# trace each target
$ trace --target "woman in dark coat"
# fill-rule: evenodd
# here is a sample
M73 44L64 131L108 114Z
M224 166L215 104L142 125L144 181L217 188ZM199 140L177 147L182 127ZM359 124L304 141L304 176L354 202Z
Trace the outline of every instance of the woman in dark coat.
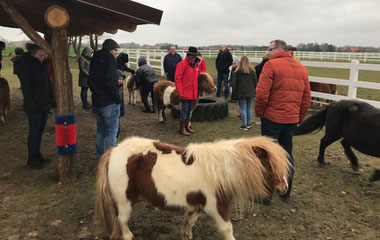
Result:
M29 126L29 133L27 142L28 148L28 158L27 165L32 168L39 169L43 168L43 164L50 162L42 156L40 152L40 148L42 137L46 124L51 106L55 107L55 102L51 84L45 65L43 64L46 54L41 48L34 44L27 44L28 52L23 55L19 73L24 101L23 108L27 115Z
M252 127L251 120L252 110L252 106L255 95L255 89L257 84L256 75L255 71L252 65L251 65L247 56L243 56L240 61L238 66L235 72L235 87L236 95L238 99L241 110L241 114L242 124L240 129L247 130Z
M88 85L88 81L90 62L91 55L93 52L91 48L85 47L82 52L81 56L78 60L79 66L79 79L78 84L79 82L79 87L81 87L81 92L80 94L82 102L82 108L85 109L89 109L91 108L87 100Z

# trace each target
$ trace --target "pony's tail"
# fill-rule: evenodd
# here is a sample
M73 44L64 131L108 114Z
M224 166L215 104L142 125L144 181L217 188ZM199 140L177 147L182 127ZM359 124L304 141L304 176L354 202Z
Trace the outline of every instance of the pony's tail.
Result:
M95 220L95 224L105 237L109 237L111 239L118 239L121 235L121 231L117 215L118 210L109 187L108 176L108 171L109 161L111 152L111 148L103 154L100 160L98 167L97 175L96 192Z
M327 107L323 109L315 114L306 119L300 126L295 129L294 134L295 135L301 135L310 133L317 129L318 129L318 131L322 129L325 124L327 114L329 107L328 105Z

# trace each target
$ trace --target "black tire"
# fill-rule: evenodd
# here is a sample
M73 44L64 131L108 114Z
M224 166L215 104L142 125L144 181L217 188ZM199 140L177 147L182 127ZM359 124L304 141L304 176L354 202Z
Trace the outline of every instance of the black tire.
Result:
M203 97L199 99L199 101L198 106L193 110L191 121L197 121L201 122L208 121L216 121L221 120L227 117L228 115L228 103L224 101L220 98L212 97ZM179 117L179 111L177 110L172 110L172 115L175 119Z

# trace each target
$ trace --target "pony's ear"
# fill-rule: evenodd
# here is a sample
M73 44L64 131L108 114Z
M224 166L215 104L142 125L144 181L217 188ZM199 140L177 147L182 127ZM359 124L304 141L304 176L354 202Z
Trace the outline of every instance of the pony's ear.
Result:
M262 165L266 167L269 166L269 159L268 154L266 150L260 147L252 146L251 148L254 154L258 157L262 164Z

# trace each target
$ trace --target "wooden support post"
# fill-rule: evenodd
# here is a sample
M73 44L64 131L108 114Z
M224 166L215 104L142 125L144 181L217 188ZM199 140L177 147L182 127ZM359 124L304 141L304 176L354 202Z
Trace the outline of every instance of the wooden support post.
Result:
M73 101L73 95L72 80L68 62L68 36L66 27L68 26L69 16L66 10L59 6L51 6L45 13L45 21L52 29L52 46L53 50L52 61L52 66L54 77L54 84L57 107L56 114L59 115L65 115L72 114L74 110ZM75 154L70 155L59 155L59 162L58 169L60 182L65 183L75 181L76 177Z

